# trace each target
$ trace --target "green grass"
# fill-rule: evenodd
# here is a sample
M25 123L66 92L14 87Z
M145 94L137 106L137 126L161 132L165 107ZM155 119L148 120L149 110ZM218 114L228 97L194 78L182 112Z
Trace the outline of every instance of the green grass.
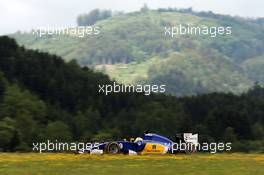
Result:
M152 175L160 174L165 175L179 174L196 175L203 175L207 174L214 175L220 175L224 174L233 175L260 175L264 174L264 154L219 154L215 155L209 154L197 154L189 156L185 155L148 156L123 156L125 155L111 156L108 155L100 156L64 154L13 154L9 153L5 154L1 153L0 156L0 174L7 175L43 175L41 174L64 175L72 174L79 175L101 175L105 174L114 175L118 174L133 175L139 174L143 175L147 174Z
M134 84L138 82L146 80L148 77L148 71L151 66L155 64L161 64L166 59L161 59L157 57L155 57L139 63L135 62L133 62L129 64L123 64L105 65L100 65L96 66L96 70L102 71L109 75L110 75L110 77L120 83L129 84Z

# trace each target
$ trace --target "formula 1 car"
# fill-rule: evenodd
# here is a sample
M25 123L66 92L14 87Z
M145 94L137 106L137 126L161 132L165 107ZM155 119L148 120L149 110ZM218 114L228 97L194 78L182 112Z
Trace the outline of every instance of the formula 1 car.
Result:
M196 148L198 144L198 134L187 133L179 134L176 135L176 141L174 142L167 138L163 136L157 134L151 133L144 133L144 134L143 138L138 137L133 141L120 141L104 142L98 145L90 150L90 154L101 154L105 153L110 154L116 154L120 153L133 155L156 154L165 154L167 153L174 154L178 152L182 152L182 151L188 154L190 154L196 151ZM185 145L184 149L179 149L179 144L185 144Z

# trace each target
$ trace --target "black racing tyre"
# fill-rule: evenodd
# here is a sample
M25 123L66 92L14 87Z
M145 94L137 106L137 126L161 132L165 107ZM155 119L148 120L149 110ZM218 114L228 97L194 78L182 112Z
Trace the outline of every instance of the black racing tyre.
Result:
M108 143L105 150L107 154L116 154L120 153L120 148L118 143L116 142L111 142L109 143Z
M189 155L195 152L196 152L196 146L192 143L186 143L186 146L185 153Z

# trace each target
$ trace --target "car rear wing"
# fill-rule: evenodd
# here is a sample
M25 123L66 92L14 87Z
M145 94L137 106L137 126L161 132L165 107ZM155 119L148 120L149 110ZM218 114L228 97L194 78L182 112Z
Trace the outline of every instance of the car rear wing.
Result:
M178 142L181 142L179 141L187 143L191 143L197 146L199 142L198 141L198 134L188 133L179 133L181 134L176 134L176 142L180 143Z

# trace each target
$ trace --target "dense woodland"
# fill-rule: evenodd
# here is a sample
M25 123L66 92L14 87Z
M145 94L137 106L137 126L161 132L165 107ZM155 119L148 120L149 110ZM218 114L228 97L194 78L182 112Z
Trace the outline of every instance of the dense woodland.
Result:
M112 94L107 96L98 93L98 84L106 84L113 83L107 76L93 71L86 67L80 67L74 60L66 64L60 57L46 53L26 49L17 45L14 39L3 36L0 40L0 147L1 151L30 151L32 147L32 142L49 140L70 141L99 141L111 139L119 139L136 136L142 134L144 130L163 134L173 139L176 133L183 132L196 132L200 134L200 141L231 141L233 145L233 151L263 151L264 139L264 89L257 85L248 92L239 96L231 94L215 93L182 98L161 94L154 94L148 97L141 94Z
M78 16L77 18L77 22L79 26L87 26L94 25L97 21L106 19L112 17L113 14L111 10L103 10L95 9L93 10L87 14L83 14Z

